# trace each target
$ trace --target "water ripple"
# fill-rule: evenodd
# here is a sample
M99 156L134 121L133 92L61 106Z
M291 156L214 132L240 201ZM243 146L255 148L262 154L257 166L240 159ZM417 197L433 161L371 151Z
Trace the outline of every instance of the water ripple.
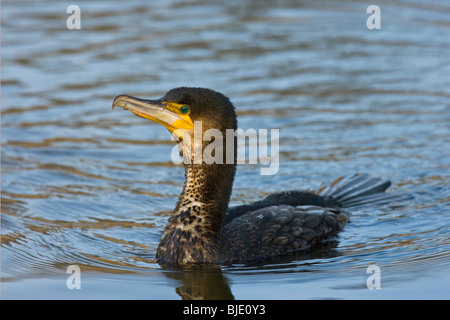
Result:
M154 261L159 238L184 182L183 169L170 162L171 135L160 126L111 108L112 99L122 93L151 98L159 97L170 88L186 85L210 87L228 94L236 107L241 128L280 128L280 170L276 176L258 176L258 165L239 166L232 198L233 204L247 203L287 187L313 189L340 176L364 172L392 180L394 189L413 194L415 199L405 205L353 211L351 222L338 239L314 251L257 266L228 266L212 283L223 289L223 297L230 297L229 279L236 298L272 298L253 288L257 283L282 297L360 297L368 264L379 264L387 283L401 291L401 286L422 286L421 278L450 270L449 218L450 152L449 108L450 78L448 5L400 1L382 4L382 30L370 31L365 27L366 7L353 0L308 4L289 1L263 2L228 1L220 5L203 1L126 2L113 1L106 6L96 2L81 2L82 30L65 29L66 8L54 0L47 0L31 8L26 1L7 1L2 8L2 147L2 283L9 283L3 297L18 297L21 281L32 280L41 283L39 297L50 296L55 288L45 290L43 277L64 277L67 265L78 264L87 272L108 277L108 283L133 285L132 293L172 291L189 297L189 284L213 281L206 275L165 270ZM111 290L94 281L102 294L110 294ZM173 278L184 286L171 288ZM435 292L441 292L443 286L433 283ZM30 289L28 297L37 295Z

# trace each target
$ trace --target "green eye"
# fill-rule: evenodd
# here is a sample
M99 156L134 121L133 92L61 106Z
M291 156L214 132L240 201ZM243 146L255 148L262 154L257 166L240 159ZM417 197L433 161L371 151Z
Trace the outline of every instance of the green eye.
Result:
M181 105L180 112L183 114L187 114L190 110L189 106L185 105L183 105L182 107Z

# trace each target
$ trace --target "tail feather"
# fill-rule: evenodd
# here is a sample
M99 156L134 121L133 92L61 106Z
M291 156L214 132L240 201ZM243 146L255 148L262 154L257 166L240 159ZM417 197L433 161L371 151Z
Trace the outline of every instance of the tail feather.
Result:
M371 204L381 205L404 200L412 198L408 195L397 193L385 193L385 191L391 185L390 181L384 181L379 178L375 178L371 177L367 174L358 175L358 174L346 179L342 178L336 180L330 187L321 189L320 194L329 198L341 207L354 207Z

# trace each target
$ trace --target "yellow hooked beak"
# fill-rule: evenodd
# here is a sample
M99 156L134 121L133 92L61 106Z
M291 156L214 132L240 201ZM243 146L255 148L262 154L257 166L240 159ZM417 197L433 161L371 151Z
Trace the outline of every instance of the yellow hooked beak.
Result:
M186 111L187 106L169 102L166 102L162 100L147 100L125 95L120 95L114 99L112 108L119 106L125 110L129 110L140 117L148 119L163 125L177 138L179 139L183 137L184 132L191 130L194 126L193 122Z

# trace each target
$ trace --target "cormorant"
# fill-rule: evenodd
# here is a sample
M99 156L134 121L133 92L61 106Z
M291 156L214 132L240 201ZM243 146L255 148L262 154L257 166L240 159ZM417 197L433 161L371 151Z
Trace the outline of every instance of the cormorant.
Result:
M159 263L171 265L198 265L205 264L220 265L257 262L308 248L322 241L334 238L346 225L348 218L343 208L374 203L387 203L402 197L397 194L383 193L390 186L390 182L365 175L356 175L347 179L339 179L329 187L318 192L296 191L289 191L272 194L260 201L251 204L228 208L236 167L237 144L235 135L231 160L226 158L226 152L222 152L223 161L210 162L199 158L196 143L183 144L184 133L195 134L194 121L201 121L202 136L209 129L217 129L225 138L227 129L237 130L237 120L234 106L226 96L218 92L204 88L180 87L168 91L162 98L155 100L147 100L125 95L120 95L114 99L113 105L130 111L139 116L163 124L180 142L180 155L189 160L184 163L186 181L173 213L169 219L159 244L156 256ZM211 144L216 140L201 142L201 153ZM217 148L225 150L228 144L224 138Z

